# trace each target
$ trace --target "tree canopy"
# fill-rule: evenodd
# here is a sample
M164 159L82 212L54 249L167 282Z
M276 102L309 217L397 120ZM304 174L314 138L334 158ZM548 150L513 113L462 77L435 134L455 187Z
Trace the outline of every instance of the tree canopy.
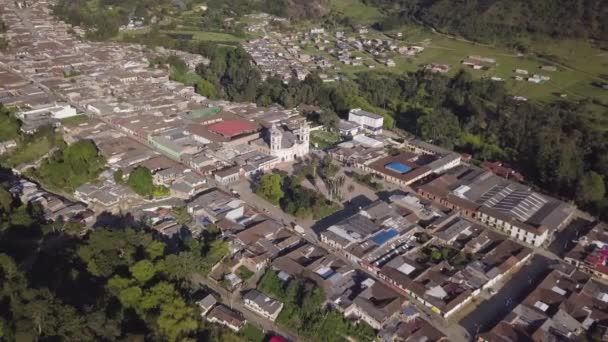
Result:
M16 199L8 205L0 204L9 210L1 214L0 247L0 337L6 340L88 340L129 341L142 339L175 341L192 339L219 342L235 338L231 332L202 322L190 295L201 287L192 282L192 276L199 273L203 275L228 252L226 243L209 234L204 235L200 241L188 239L174 247L180 252L166 253L165 243L154 239L150 232L123 227L95 230L84 236L67 234L53 228L54 224L41 221L34 213Z
M325 295L324 291L313 283L304 279L294 278L286 282L280 279L274 270L268 270L259 281L258 288L263 293L284 303L284 306L277 319L277 323L295 331L302 336L309 338L323 336L324 341L344 341L346 336L349 336L361 342L376 340L376 333L370 326L363 322L356 325L345 319L340 312L324 309Z
M512 42L536 34L557 37L581 37L608 40L608 24L605 19L608 14L608 4L602 0L567 0L563 1L541 0L530 1L524 0L469 0L456 2L449 0L426 1L420 0L401 0L396 3L392 0L363 0L367 3L386 9L387 17L378 23L376 27L385 30L391 30L408 23L420 23L455 34L461 35L473 40L489 42L500 40Z
M153 176L151 171L147 168L142 166L139 166L129 173L126 183L133 191L142 196L149 197L156 197L165 196L169 194L169 190L167 187L160 185L155 185Z
M142 166L136 168L130 173L128 178L127 183L137 194L144 196L152 194L154 189L153 178L151 171L147 168Z
M2 142L13 139L17 138L19 135L19 122L13 114L12 111L5 107L0 103L0 142Z
M72 144L55 153L41 164L40 168L35 171L34 176L43 183L57 189L67 190L72 191L81 185L88 182L95 180L104 169L106 163L105 159L99 153L93 141L89 140L80 140Z
M266 199L272 203L276 205L283 198L284 194L282 190L282 177L278 174L266 174L261 177L259 182L255 190L256 194Z

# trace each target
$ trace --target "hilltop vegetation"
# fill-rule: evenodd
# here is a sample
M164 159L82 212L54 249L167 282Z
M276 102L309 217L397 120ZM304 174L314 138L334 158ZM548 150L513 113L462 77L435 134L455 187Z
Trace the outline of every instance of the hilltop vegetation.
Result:
M496 40L513 41L524 36L540 34L557 38L568 37L582 37L608 41L608 3L604 0L567 0L563 1L545 0L469 0L463 1L441 0L426 1L420 0L365 0L364 2L383 8L388 13L394 13L378 23L378 27L384 30L390 30L404 24L415 22L424 24L449 33L460 35L473 40L492 42Z
M19 135L19 126L20 128L19 122L16 118L12 113L12 111L8 109L1 104L0 105L0 142L2 142L13 139L17 138Z
M169 28L176 25L213 32L243 33L229 19L237 19L243 15L258 12L263 12L295 20L315 20L337 16L346 16L351 24L358 24L357 20L377 19L376 27L383 30L391 30L406 24L421 24L477 41L490 42L500 41L514 43L531 35L550 36L556 38L591 38L604 41L608 40L608 2L601 0L567 0L563 1L543 0L530 1L524 0L469 0L463 1L441 0L426 1L420 0L362 0L358 1L344 0L212 0L205 1L191 0L129 0L125 1L109 0L59 0L54 8L54 13L69 23L86 27L90 38L107 39L117 35L120 26L128 23L131 17L144 19L144 25L157 24ZM201 5L206 5L205 9L201 11ZM181 17L188 20L174 20Z
M111 38L118 34L120 26L128 24L130 16L143 18L147 24L153 18L160 21L172 7L171 2L167 0L129 0L125 1L109 0L58 0L53 9L54 14L68 23L80 26L86 29L88 38L101 40Z
M33 176L42 183L55 189L74 191L78 187L88 182L93 181L98 177L105 167L105 159L99 153L93 141L89 140L81 140L55 153L48 159L44 161L38 169L34 171Z
M154 24L170 30L178 25L195 30L215 32L227 32L239 35L243 35L238 25L234 25L232 20L246 14L257 12L264 12L278 16L297 20L322 17L330 12L328 0L253 0L210 0L206 1L188 0L129 0L125 1L111 0L59 0L53 8L54 14L60 18L73 25L81 26L87 30L87 37L91 39L106 40L117 36L121 26L128 24L130 19L142 19L145 26Z
M145 167L139 166L132 171L129 175L128 179L126 180L126 184L139 195L149 197L160 197L165 196L169 194L169 189L164 186L160 185L155 185L153 182L153 177L152 173L149 169Z
M190 277L195 274L205 275L214 263L228 253L227 244L206 232L201 241L188 239L180 246L178 255L168 252L164 243L154 239L150 232L122 227L113 230L99 229L80 238L83 227L77 222L44 223L37 204L27 205L12 199L9 193L0 185L0 281L2 285L0 289L0 341L129 341L148 340L179 341L194 340L219 341L238 340L237 336L227 330L203 322L190 296L198 287Z

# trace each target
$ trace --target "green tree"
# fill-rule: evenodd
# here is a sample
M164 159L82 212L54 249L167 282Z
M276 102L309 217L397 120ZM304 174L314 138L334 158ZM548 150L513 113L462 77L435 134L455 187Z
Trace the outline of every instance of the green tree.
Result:
M204 79L202 79L195 83L194 82L194 86L197 93L206 97L210 99L215 99L219 98L219 93L216 87L210 82Z
M20 126L19 122L12 113L12 111L0 104L0 142L15 139L19 136L19 130ZM0 51L3 50L2 43L4 38L0 38Z
M35 175L40 181L53 187L72 191L83 184L96 179L105 167L106 160L99 153L94 143L90 140L80 140L68 146L54 155L42 164L40 168L36 170Z
M457 141L461 132L458 118L450 111L442 108L423 115L417 120L418 131L423 139L448 148L452 148Z
M149 290L145 294L142 299L140 304L143 310L148 310L158 308L162 304L166 303L171 300L177 297L178 295L173 284L164 281L155 285Z
M322 166L321 173L325 178L331 178L335 176L340 170L340 166L334 163L332 157L328 155L326 155L323 160Z
M135 254L139 246L145 246L151 242L151 236L128 229L123 231L95 230L90 234L88 239L78 250L78 255L87 266L87 270L94 276L108 277L113 274L116 268L123 266L129 266L134 262Z
M282 299L285 297L285 292L283 288L283 284L281 280L274 271L269 270L264 273L258 284L258 289L264 293L270 296L275 298Z
M136 286L132 286L123 290L119 293L119 298L121 303L125 306L131 308L136 308L139 306L142 295L142 291L140 287Z
M129 175L127 182L130 188L134 190L138 194L144 196L148 196L152 195L154 190L153 177L151 172L148 168L140 166L134 169Z
M443 256L440 250L434 249L431 253L431 257L434 262L438 262L442 260Z
M116 275L109 279L106 286L110 291L112 294L117 295L122 291L130 287L133 282L132 279L125 278L117 275Z
M175 207L171 210L176 219L178 223L183 224L188 224L192 222L193 220L192 216L188 213L187 209L185 206Z
M282 188L282 177L278 174L264 174L261 178L259 183L255 191L257 195L258 195L266 199L277 206L284 195Z
M302 283L298 280L294 280L290 281L285 291L285 298L286 302L287 302L294 305L298 305L300 304L302 288Z
M114 181L118 184L121 184L123 181L124 175L122 170L120 168L113 173L113 177Z
M113 318L108 315L102 310L98 310L93 312L86 316L85 321L88 328L94 335L102 339L107 340L117 340L122 333L122 328L119 320Z
M150 259L154 260L158 258L163 256L165 251L165 244L159 241L152 241L146 248L146 252L150 258Z
M195 253L187 251L183 251L178 254L173 254L167 255L165 259L164 258L165 267L164 271L169 279L183 281L188 279L193 274L202 271L203 261L201 257Z
M580 179L577 189L576 197L579 202L584 204L602 200L606 193L603 177L594 171L589 172L585 173L582 179Z
M10 212L12 207L13 199L10 193L2 187L0 185L0 215L5 214Z
M195 315L194 309L186 304L181 298L175 298L160 306L160 314L157 320L157 323L160 330L171 342L176 341L181 337L183 337L197 329L198 325L198 321Z
M322 113L319 118L319 123L324 126L324 127L330 131L334 132L338 130L340 119L338 115L335 112L331 111L327 111L323 113Z
M141 260L130 267L129 269L132 275L140 284L144 284L155 276L155 269L154 265L151 261L147 260Z

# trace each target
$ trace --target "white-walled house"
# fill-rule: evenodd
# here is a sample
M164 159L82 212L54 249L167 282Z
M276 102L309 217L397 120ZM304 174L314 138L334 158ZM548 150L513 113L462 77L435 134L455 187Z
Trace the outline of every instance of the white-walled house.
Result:
M364 111L362 109L356 108L349 111L348 121L358 124L366 130L372 134L378 134L382 132L384 118L380 115Z
M78 115L77 110L69 104L61 103L53 103L55 104L46 105L36 108L24 111L17 112L16 117L22 120L27 120L31 117L36 117L41 115L46 114L55 119L62 119Z

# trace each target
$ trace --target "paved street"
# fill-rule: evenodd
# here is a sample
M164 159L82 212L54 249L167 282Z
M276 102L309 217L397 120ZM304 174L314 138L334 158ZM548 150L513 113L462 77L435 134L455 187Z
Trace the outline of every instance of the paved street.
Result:
M488 330L500 321L532 291L544 278L550 271L550 266L561 259L549 249L531 247L535 254L531 261L511 277L496 295L487 294L480 297L483 302L457 324L447 322L416 301L411 301L420 311L426 320L446 334L451 341L470 341L477 334ZM388 190L376 194L370 189L359 184L357 188L344 203L344 209L318 222L311 220L297 220L290 215L283 212L278 206L274 206L253 193L250 181L244 180L234 184L229 187L238 192L242 199L257 209L281 221L290 227L295 223L306 228L312 228L317 234L333 224L355 213L362 207L379 198L386 199L393 193L397 191L407 191L392 185L388 185ZM302 236L312 243L331 251L330 247L323 244L314 236ZM569 231L580 232L582 222L576 222L566 228L567 234L573 234ZM367 272L341 255L338 251L333 251L333 253L365 274ZM565 235L556 239L570 239L572 235ZM366 196L371 192L371 198Z
M529 265L526 265L518 272L502 287L498 293L494 295L488 300L482 303L470 314L459 322L472 336L489 330L501 320L517 306L545 277L551 271L550 266L558 262L540 255L535 255L532 259Z
M550 251L561 257L574 248L579 237L586 235L592 227L592 222L582 218L575 218L571 223L562 230L554 235L555 237L548 249Z
M195 276L194 279L199 284L207 287L214 291L221 296L222 302L227 306L242 313L246 320L264 330L266 333L280 335L290 341L299 341L296 335L287 331L273 322L249 310L244 304L239 291L230 292L218 284L206 277L200 276Z
M262 212L266 212L271 216L284 222L296 222L296 219L290 215L285 213L278 207L276 207L252 193L249 181L244 180L237 183L231 184L230 188L238 192L242 199ZM457 342L462 341L467 341L466 332L463 328L456 324L449 325L441 318L432 312L426 307L415 301L411 302L423 313L425 319L434 326L441 330L453 341ZM337 220L350 215L358 210L362 202L372 203L363 196L359 196L353 199L352 203L345 208L346 209L337 213L337 218L330 217L330 219ZM333 250L328 246L319 241L316 237L307 235L303 237L310 243L318 245L329 251ZM297 220L298 224L307 228L313 228L316 232L318 224L311 220ZM366 275L368 272L349 260L345 258L339 253L334 251L334 255L340 257L344 262L349 264L356 268Z

